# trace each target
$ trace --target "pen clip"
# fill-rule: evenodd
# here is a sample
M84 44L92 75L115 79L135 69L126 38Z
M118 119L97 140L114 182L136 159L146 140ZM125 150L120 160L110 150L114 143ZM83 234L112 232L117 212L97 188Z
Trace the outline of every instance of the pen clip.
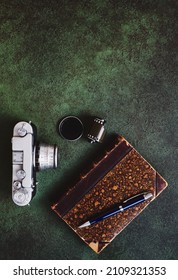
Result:
M142 192L144 193L140 193L133 196L129 198L122 202L124 203L128 202L128 201L141 195L144 195L148 193L149 192Z

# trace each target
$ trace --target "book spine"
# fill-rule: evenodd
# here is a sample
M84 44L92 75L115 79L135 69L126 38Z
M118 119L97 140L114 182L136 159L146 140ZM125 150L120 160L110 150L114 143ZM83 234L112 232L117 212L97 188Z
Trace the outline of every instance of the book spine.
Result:
M115 165L119 163L121 159L125 157L132 149L133 147L124 139L119 136L118 136L115 143L108 149L105 152L99 160L94 161L93 166L90 170L83 172L83 174L80 179L78 183L63 196L52 208L58 215L62 217L66 215L75 205L77 203L106 175L109 171L113 169Z

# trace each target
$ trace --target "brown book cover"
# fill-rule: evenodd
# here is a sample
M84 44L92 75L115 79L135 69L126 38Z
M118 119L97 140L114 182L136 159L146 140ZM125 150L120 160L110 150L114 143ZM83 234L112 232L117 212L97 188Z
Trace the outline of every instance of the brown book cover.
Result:
M131 144L126 141L123 137L118 136L113 144L106 150L105 154L93 163L93 167L85 174L80 179L64 196L62 196L56 204L51 207L78 235L81 239L93 249L96 253L100 253L130 222L143 211L148 204L154 199L167 187L167 183L153 167L135 150ZM146 201L97 223L80 229L79 226L89 220L93 217L98 216L115 206L120 205L127 199L143 192L152 192L153 197Z

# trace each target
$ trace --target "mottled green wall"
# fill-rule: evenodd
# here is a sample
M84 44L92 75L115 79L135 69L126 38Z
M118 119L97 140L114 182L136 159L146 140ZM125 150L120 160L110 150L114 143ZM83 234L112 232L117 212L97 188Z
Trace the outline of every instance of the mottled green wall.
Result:
M178 8L178 1L111 1L107 0L83 1L31 1L16 1L0 0L0 123L1 127L0 164L0 259L156 259L178 259L177 233L178 229L178 208L177 204L178 194L177 184L178 178L177 166L178 146L178 98L177 65L178 59L177 50L178 40L177 35L178 25L176 15ZM74 143L67 142L59 137L56 128L59 118L69 114L74 114L84 118L88 115L97 115L107 120L106 126L108 134L117 132L125 136L138 150L168 181L170 187L154 202L98 256L79 239L50 209L51 203L68 188L72 181L80 172L84 163L88 162L101 147L91 145L82 139ZM38 192L30 207L19 208L11 202L11 139L13 125L20 120L31 120L37 125L39 139L51 144L56 143L59 147L61 158L59 169L38 174ZM172 201L168 209L168 201Z

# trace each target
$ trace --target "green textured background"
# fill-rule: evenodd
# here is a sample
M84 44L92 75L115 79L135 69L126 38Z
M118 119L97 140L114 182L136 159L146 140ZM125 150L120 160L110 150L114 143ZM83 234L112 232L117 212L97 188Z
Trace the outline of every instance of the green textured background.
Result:
M0 7L0 117L0 259L178 259L178 154L178 59L177 50L178 46L176 13L178 9L178 1L109 1L105 0L79 1L60 1L0 0ZM95 254L74 232L51 211L50 206L68 187L82 170L82 166L92 158L103 145L90 145L84 138L74 143L67 142L59 137L57 130L57 124L60 118L69 114L73 114L85 119L86 116L95 115L105 118L108 135L114 132L118 132L134 145L137 149L158 171L169 182L169 187L99 255ZM38 128L38 139L59 146L61 157L59 169L38 173L38 193L29 207L17 207L11 200L11 141L13 125L20 120L31 120Z

